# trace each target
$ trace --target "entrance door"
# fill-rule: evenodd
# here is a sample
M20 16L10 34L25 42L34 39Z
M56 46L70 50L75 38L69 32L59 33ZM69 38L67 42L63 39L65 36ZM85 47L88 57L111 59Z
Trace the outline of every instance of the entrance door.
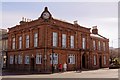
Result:
M82 68L85 68L85 54L83 54L82 57Z
M99 67L102 68L102 59L100 55L99 58Z
M31 71L34 71L34 58L31 58Z

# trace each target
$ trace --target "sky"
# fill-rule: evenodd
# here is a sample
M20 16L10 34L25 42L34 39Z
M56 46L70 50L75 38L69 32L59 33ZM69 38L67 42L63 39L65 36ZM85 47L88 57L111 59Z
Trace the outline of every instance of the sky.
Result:
M59 0L56 2L48 2L51 0L44 0L47 2L32 2L32 0L28 2L27 1L25 2L21 0L21 2L19 2L12 0L11 2L7 2L7 0L4 0L0 5L2 4L1 11L1 15L2 19L0 22L2 22L2 28L6 29L14 26L19 24L19 23L23 16L24 17L34 20L40 17L41 14L45 7L47 6L53 17L54 18L55 18L66 21L72 23L73 23L73 21L77 20L79 24L80 25L88 28L92 28L92 26L97 26L98 28L98 33L102 35L107 38L109 38L110 42L109 41L110 47L114 47L117 48L118 46L118 4L117 0L110 0L108 1L112 1L111 2L107 2L108 0L104 0L103 2L98 2L94 0L90 0L94 2L87 2L88 0L86 2L75 0L73 1L79 1L77 2L69 2L66 0L66 2L63 2L63 0Z

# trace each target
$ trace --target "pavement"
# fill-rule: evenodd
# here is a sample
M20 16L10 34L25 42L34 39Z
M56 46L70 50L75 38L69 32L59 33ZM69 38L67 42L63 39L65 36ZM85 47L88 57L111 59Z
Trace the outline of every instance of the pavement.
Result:
M105 68L96 70L82 71L78 72L80 71L76 72L78 71L71 71L59 73L49 74L34 74L20 75L5 75L1 77L4 78L118 78L118 69L114 69Z

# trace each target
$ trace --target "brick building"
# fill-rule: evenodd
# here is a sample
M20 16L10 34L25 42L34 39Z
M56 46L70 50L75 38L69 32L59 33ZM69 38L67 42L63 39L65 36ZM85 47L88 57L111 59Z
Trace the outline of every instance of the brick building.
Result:
M86 28L82 26L80 26L75 20L74 24L59 20L53 18L51 13L48 10L46 6L45 8L41 15L38 19L31 21L32 20L25 21L27 20L23 18L23 19L24 20L20 21L20 25L17 25L11 28L9 28L8 37L8 68L13 69L22 70L26 70L30 71L32 70L40 72L41 71L51 71L52 69L52 65L53 63L55 67L56 65L56 71L58 67L59 62L60 63L64 64L66 61L67 65L67 70L73 70L86 68L87 69L95 69L103 67L108 67L109 53L109 40L102 36L98 34L98 31L96 26L93 27L92 32L89 31L91 30L90 28ZM100 46L100 50L99 48Z

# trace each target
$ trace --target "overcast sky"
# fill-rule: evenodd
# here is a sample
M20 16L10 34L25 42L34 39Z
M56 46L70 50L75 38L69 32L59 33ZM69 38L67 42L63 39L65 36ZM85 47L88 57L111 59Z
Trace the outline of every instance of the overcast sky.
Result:
M18 24L22 17L27 17L25 18L34 19L32 20L39 18L41 14L44 9L45 6L47 6L53 17L59 19L67 21L73 23L74 20L78 20L78 23L82 26L89 27L87 28L92 28L92 26L98 26L98 30L99 34L100 34L110 39L110 48L111 46L116 47L118 47L118 12L118 4L117 0L115 0L113 1L117 1L116 2L112 2L113 0L109 0L110 2L58 2L60 3L56 2L8 2L2 3L2 23L1 27L6 29L14 26ZM112 43L113 40L113 45ZM6 1L8 0L4 0ZM49 0L45 0L47 1ZM59 1L61 0L57 0ZM77 1L79 0L75 0ZM94 1L96 0L92 0Z

